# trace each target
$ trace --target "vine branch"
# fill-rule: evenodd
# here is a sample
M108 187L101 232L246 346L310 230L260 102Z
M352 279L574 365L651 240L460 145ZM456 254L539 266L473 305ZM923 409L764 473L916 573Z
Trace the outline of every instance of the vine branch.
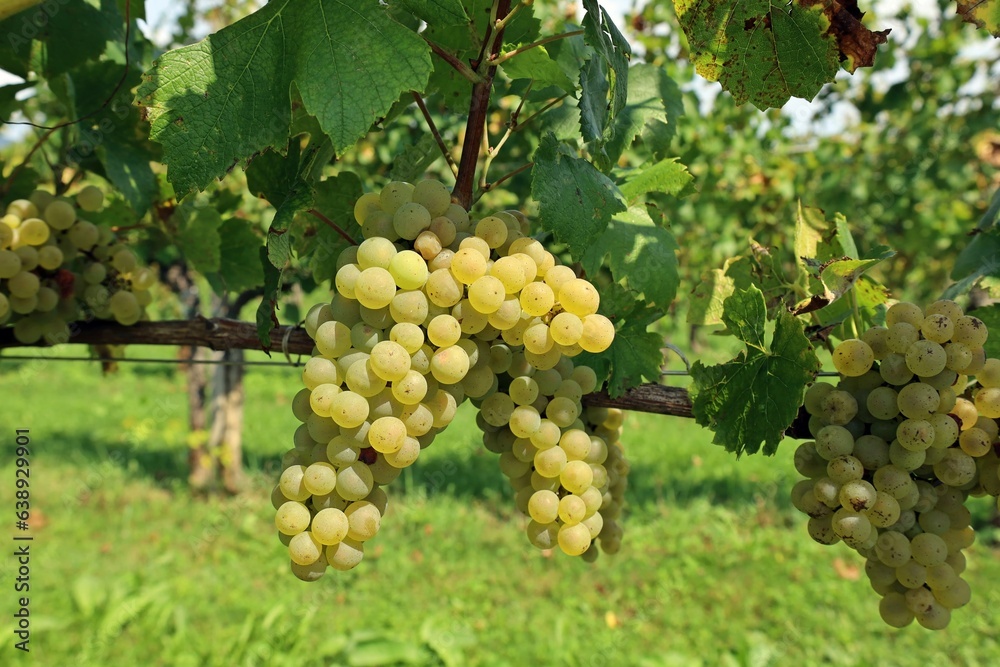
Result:
M489 108L493 80L497 69L495 65L489 65L482 80L474 84L472 92L466 129L455 187L453 193L459 204L468 210L472 206L476 167L478 163L480 147L485 133L486 118ZM511 0L495 0L493 16L484 41L483 54L474 64L478 71L484 60L497 57L503 44L504 20L510 10ZM495 30L494 25L500 26Z
M473 83L479 83L483 78L475 71L441 46L430 40L424 37L424 41L428 44L434 54L438 56L469 81Z
M415 91L410 91L427 124L441 152L454 175L458 175L458 166L452 157L427 108L421 95Z
M124 326L113 322L96 320L72 325L71 337L62 344L108 345L133 345L198 346L220 351L239 349L262 351L255 324L222 317L210 318L199 317L194 319L137 323L131 326ZM648 383L630 389L622 397L612 398L604 390L584 396L583 403L590 406L611 407L634 411L690 418L693 416L690 396L685 388ZM310 355L315 344L302 327L279 326L270 331L271 350L297 355ZM0 349L52 347L44 342L28 345L19 342L15 339L11 328L0 329ZM809 438L806 419L798 419L786 433L790 437Z

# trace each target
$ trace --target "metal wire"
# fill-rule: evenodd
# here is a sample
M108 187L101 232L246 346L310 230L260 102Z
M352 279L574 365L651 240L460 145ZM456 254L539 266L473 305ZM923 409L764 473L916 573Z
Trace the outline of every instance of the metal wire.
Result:
M38 355L0 355L0 361L24 361L33 360L56 361L91 362L142 363L152 363L182 365L190 364L195 365L238 366L279 366L289 368L301 367L303 365L298 361L290 362L278 361L234 361L203 359L193 359L189 360L179 359L149 358L119 358L46 356Z

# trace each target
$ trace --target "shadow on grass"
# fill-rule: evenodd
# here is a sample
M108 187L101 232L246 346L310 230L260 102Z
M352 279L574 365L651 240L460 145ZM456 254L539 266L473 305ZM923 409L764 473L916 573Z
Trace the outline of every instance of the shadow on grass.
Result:
M715 477L696 475L688 467L671 472L633 465L626 494L627 503L636 511L654 510L658 505L684 506L697 502L707 501L715 505L736 509L751 507L762 501L784 510L791 506L782 487L772 482L759 484L750 478L733 476ZM481 448L466 448L458 452L446 451L429 452L393 484L395 494L427 496L448 495L457 498L488 502L501 499L508 504L514 493L499 469L497 456ZM152 445L140 446L102 441L86 433L61 431L52 434L51 445L46 447L46 453L80 465L115 465L130 471L130 475L144 477L158 484L186 483L189 471L186 447L158 448ZM280 456L260 456L249 450L245 454L244 465L246 472L276 478L280 472Z

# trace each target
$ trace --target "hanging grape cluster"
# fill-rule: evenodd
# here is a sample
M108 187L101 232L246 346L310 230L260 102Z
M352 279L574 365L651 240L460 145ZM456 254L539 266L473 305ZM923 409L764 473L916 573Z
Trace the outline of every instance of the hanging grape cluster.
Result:
M886 326L869 328L860 339L845 340L835 347L832 360L842 379L837 386L817 382L806 392L805 407L811 416L809 427L815 440L802 444L795 453L795 466L807 479L796 484L791 495L795 507L809 516L808 532L817 542L828 545L842 541L867 558L865 570L873 589L882 597L879 609L885 623L901 628L915 621L930 630L947 627L952 611L970 602L970 586L961 576L967 564L963 551L976 539L965 501L971 496L1000 495L1000 460L997 450L1000 410L1000 360L986 358L987 327L979 319L966 315L956 303L942 299L923 311L912 303L898 303L887 309Z
M566 508L566 520L556 515L528 530L534 544L543 545L542 531L569 553L597 555L589 546L600 535L608 552L618 549L622 530L610 519L619 515L628 467L617 439L622 418L606 411L583 413L579 398L596 387L596 375L584 367L574 368L571 356L606 350L615 336L613 323L598 313L599 293L527 234L527 222L519 212L499 212L474 222L441 182L426 180L415 185L396 181L357 200L354 213L366 240L345 250L338 259L333 300L310 310L304 324L316 347L302 374L304 387L293 400L293 413L302 422L283 461L283 471L272 495L280 539L288 546L294 575L311 582L328 569L349 570L362 561L366 542L378 533L388 503L385 489L453 419L460 404L469 399L480 407L487 446L501 453L501 469L509 471L513 449L497 444L499 428L514 428L520 439L544 443L530 462L515 459L520 488L531 488L530 468L545 465L537 480Z
M104 198L100 189L93 185L84 187L72 200L39 190L26 199L12 200L0 221L0 325L12 323L15 339L26 344L34 344L43 339L50 343L66 342L70 337L69 323L97 318L116 321L124 325L133 325L143 317L145 307L153 300L149 291L156 283L156 276L150 269L140 266L134 253L117 240L109 227L98 226L85 219L86 214L101 211Z

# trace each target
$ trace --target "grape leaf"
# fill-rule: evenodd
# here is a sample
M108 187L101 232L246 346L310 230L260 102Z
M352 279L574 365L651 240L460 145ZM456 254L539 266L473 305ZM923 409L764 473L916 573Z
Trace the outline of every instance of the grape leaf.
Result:
M431 70L429 47L419 36L392 20L383 6L376 2L348 3L343 0L273 0L260 10L200 42L165 53L145 75L137 95L138 103L147 109L153 139L162 144L170 178L179 196L204 187L236 164L269 147L284 146L289 135L291 85L293 80L307 112L313 115L339 152L353 145L378 117L386 113L404 90L423 90Z
M648 124L657 123L667 128L671 137L675 131L679 114L677 110L681 105L681 94L679 89L663 68L650 64L639 64L628 69L628 80L627 103L615 120L613 136L606 145L607 154L612 162L616 162L623 152L632 145L636 137L643 133L644 129ZM658 143L666 136L657 135L658 144L652 149L665 148Z
M355 239L361 239L361 231L354 218L354 204L364 194L360 177L351 172L344 172L316 184L315 193L315 208L327 218L333 222L349 236ZM295 226L309 225L309 234L297 234L306 241L299 249L299 256L309 256L309 265L314 281L332 280L336 272L337 257L350 244L335 230L315 217L301 215Z
M277 307L277 296L281 286L282 270L274 266L269 260L266 247L262 246L258 252L258 263L263 268L264 276L264 293L262 301L256 312L256 321L258 338L262 345L262 349L269 354L271 349L270 336L271 330L279 324L275 311Z
M291 259L291 237L288 233L289 228L297 214L313 206L314 192L312 188L303 181L298 181L293 186L283 201L278 206L267 234L267 256L270 263L279 269L283 269Z
M688 308L686 319L689 324L696 325L713 325L722 323L723 303L736 290L736 280L731 276L727 275L727 269L734 258L730 258L722 269L713 269L702 274L692 293Z
M593 57L583 64L580 71L580 94L578 105L580 120L580 132L591 153L605 169L610 168L611 162L604 147L605 135L609 122L607 98L609 87L605 65L600 59Z
M978 308L968 314L976 317L984 322L991 334L984 345L985 352L988 358L1000 358L1000 336L995 332L1000 332L1000 305L995 304L981 308Z
M678 162L676 158L663 160L631 175L627 181L618 187L629 204L634 204L644 195L650 192L658 192L680 197L686 196L693 190L692 185L693 177L688 171L686 166Z
M420 179L427 171L432 164L442 157L442 153L432 134L424 134L417 143L406 146L393 160L389 176L391 180L411 182Z
M576 87L573 82L563 71L557 62L551 58L544 46L537 46L519 54L509 60L502 63L501 68L506 76L513 80L520 79L534 79L534 88L539 89L549 86L556 86L568 93L574 92Z
M0 31L4 36L3 42L8 47L0 61L5 69L21 76L27 75L32 41L37 40L43 44L41 64L47 79L68 71L82 62L96 59L103 54L108 43L121 41L124 36L124 18L113 4L99 8L84 0L61 0L26 9L0 23Z
M605 9L599 6L597 0L583 0L583 5L586 12L582 23L586 42L597 51L611 69L613 77L610 83L611 91L610 119L615 119L627 103L628 89L628 65L631 54L631 46L615 25Z
M205 274L219 271L221 256L220 246L221 240L219 229L222 224L222 218L215 208L196 202L186 203L177 207L173 215L173 220L177 227L175 236L178 248L185 259L194 269Z
M995 37L1000 37L1000 3L996 0L957 0L957 10L963 21L973 24L988 31Z
M460 0L397 0L397 3L421 20L429 24L445 26L456 26L467 24L470 20Z
M878 46L886 42L888 31L872 32L862 24L856 0L673 0L677 15L691 46L693 61L699 74L711 81L719 81L738 103L749 101L759 108L780 107L792 96L811 100L825 83L833 81L843 59L850 72L860 66L871 66Z
M217 292L238 292L262 286L264 281L263 270L258 259L262 241L261 237L254 232L247 220L236 218L230 218L223 223L219 229L221 258L218 273L208 276Z
M759 452L763 443L764 454L774 454L785 431L797 416L804 389L821 366L805 334L801 320L786 312L779 313L769 349L765 340L766 308L762 292L752 285L748 290L736 292L724 301L723 320L730 332L745 344L745 349L731 361L710 367L697 360L692 367L693 384L691 389L694 415L697 422L715 431L714 442L739 455Z
M573 257L581 257L587 248L606 227L613 216L626 208L614 183L587 161L580 158L565 144L558 141L550 132L542 137L534 157L531 192L533 198L539 202L540 212L539 219L543 228L552 231L559 242L567 244Z
M654 224L643 207L632 207L617 215L609 224L607 228L589 247L580 261L586 273L592 276L597 274L605 257L610 255L609 267L615 281L626 283L629 288L644 296L647 302L661 308L667 308L674 299L679 282L677 257L675 253L679 248L671 232Z

